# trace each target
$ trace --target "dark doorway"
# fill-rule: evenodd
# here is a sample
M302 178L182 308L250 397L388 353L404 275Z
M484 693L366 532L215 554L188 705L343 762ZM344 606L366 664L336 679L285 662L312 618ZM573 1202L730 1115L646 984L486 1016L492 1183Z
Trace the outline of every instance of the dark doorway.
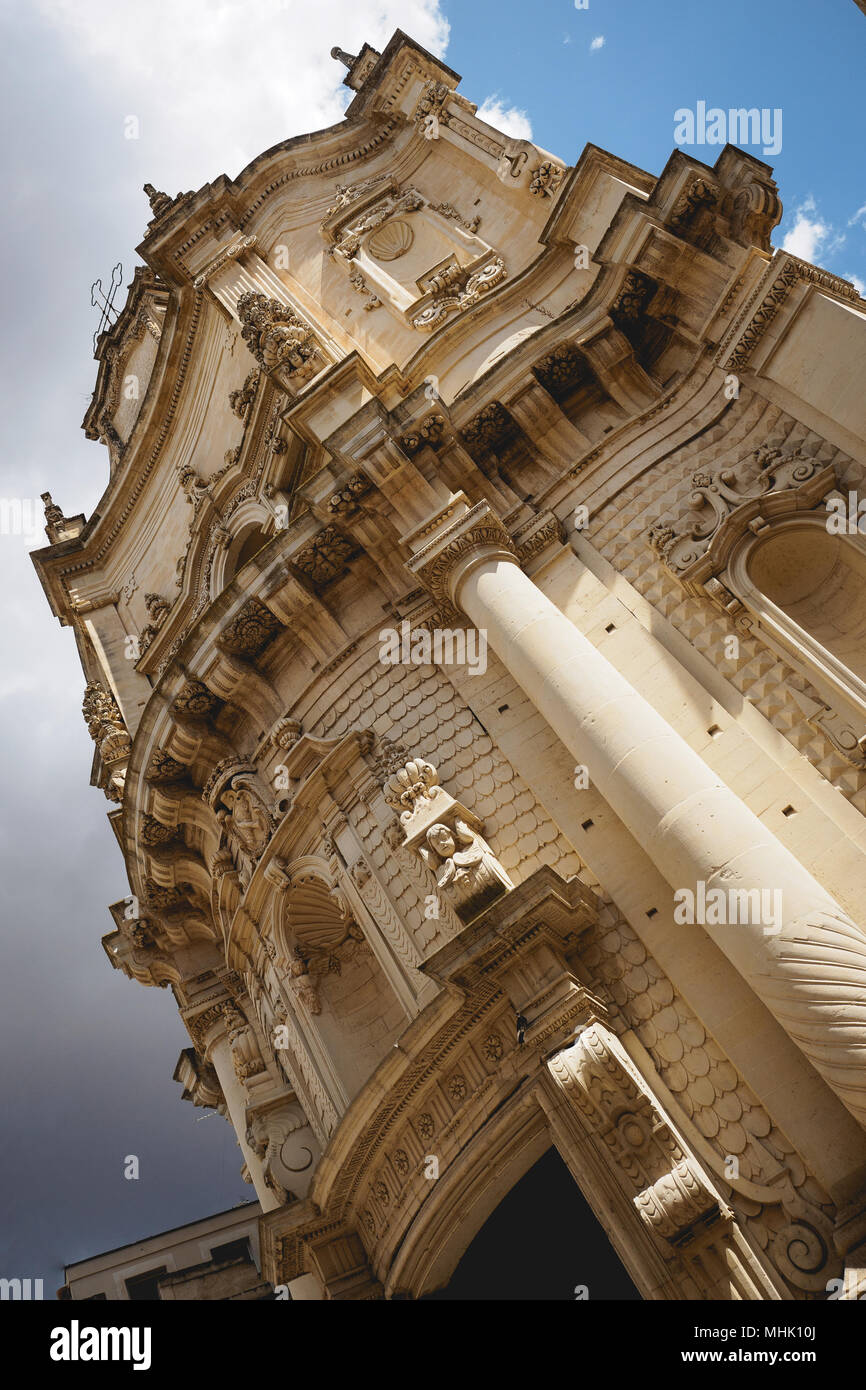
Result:
M471 1243L457 1267L446 1289L423 1297L443 1301L482 1300L500 1301L515 1300L574 1301L577 1287L585 1285L589 1300L640 1300L640 1296L610 1244L605 1233L556 1150L552 1147L504 1198Z

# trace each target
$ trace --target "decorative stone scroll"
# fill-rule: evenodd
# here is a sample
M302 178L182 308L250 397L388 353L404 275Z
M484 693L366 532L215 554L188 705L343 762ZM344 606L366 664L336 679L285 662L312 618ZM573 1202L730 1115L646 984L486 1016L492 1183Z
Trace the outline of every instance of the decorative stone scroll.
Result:
M237 312L242 325L242 337L261 368L292 390L297 390L326 365L321 346L312 328L293 311L276 299L267 297L259 291L246 291L238 299Z
M412 326L422 331L431 331L440 325L453 310L462 311L476 304L483 295L506 278L507 271L502 257L495 255L480 268L468 271L456 265L443 274L441 291L418 313L412 317Z
M103 761L110 764L127 756L130 750L130 738L118 705L113 695L106 690L100 682L90 682L85 689L82 710L90 735L96 744Z
M248 1112L249 1123L246 1133L246 1141L252 1151L262 1161L264 1181L281 1205L305 1195L322 1148L298 1101L281 1101Z
M776 448L761 446L745 459L733 467L721 469L714 474L694 473L692 480L694 490L689 497L690 507L700 514L696 521L657 524L648 531L647 540L670 570L679 577L691 577L723 527L730 531L730 523L740 514L744 526L735 528L739 535L759 510L752 505L747 516L744 509L759 499L785 491L797 491L821 474L821 497L835 482L834 476L811 458L798 451L787 454ZM737 485L744 470L753 472L756 465L758 470L756 477L741 490ZM803 499L810 507L816 504L811 491Z
M580 1116L582 1128L593 1140L603 1164L615 1176L623 1197L613 1197L614 1206L630 1201L648 1232L668 1249L671 1271L683 1297L711 1299L784 1297L786 1291L767 1262L746 1241L733 1211L713 1188L695 1156L689 1153L609 1029L597 1021L584 1028L576 1042L551 1058L546 1065L557 1089ZM572 1142L564 1138L565 1152Z

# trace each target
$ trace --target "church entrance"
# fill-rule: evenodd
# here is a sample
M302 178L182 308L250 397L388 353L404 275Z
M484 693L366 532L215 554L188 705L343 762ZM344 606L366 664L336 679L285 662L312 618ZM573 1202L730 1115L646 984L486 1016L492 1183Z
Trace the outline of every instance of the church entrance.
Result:
M550 1148L500 1202L465 1252L446 1288L423 1298L444 1301L484 1300L489 1301L571 1301L579 1297L595 1300L640 1300L639 1294L592 1211L555 1148Z

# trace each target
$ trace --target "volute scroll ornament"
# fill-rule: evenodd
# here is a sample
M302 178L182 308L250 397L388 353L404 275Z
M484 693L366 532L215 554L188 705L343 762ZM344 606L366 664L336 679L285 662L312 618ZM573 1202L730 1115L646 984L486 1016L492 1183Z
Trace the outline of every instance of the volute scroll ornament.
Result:
M648 543L660 556L668 568L679 577L696 566L737 511L770 495L801 489L824 473L819 463L799 450L786 452L763 444L739 464L710 473L699 471L693 475L689 506L697 515L680 522L655 524L647 534ZM741 481L743 472L754 474L750 481Z
M634 1198L634 1203L644 1223L657 1234L671 1241L682 1238L695 1223L708 1217L718 1216L719 1208L717 1200L704 1184L692 1161L686 1158L676 1164L666 1173Z

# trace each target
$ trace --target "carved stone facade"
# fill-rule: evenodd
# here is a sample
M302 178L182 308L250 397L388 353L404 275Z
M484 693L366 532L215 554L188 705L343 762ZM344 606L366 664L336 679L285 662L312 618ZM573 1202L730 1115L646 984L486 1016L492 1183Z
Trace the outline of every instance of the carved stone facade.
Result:
M444 1286L498 1200L554 1145L645 1299L817 1300L840 1278L849 1298L866 1291L866 946L862 901L866 800L866 548L861 529L827 524L866 484L866 307L849 284L770 246L782 209L769 166L729 145L710 169L676 151L658 178L589 145L574 167L484 124L449 70L400 33L382 53L344 54L350 118L175 201L149 189L152 211L128 305L98 346L99 377L84 427L108 446L110 483L91 521L67 518L45 493L48 545L33 557L57 617L75 630L86 680L84 712L131 886L104 944L112 965L143 985L170 985L191 1040L175 1072L188 1100L217 1109L232 1125L259 1201L263 1278L320 1299L416 1297ZM116 387L130 363L151 385L127 411ZM575 246L588 247L591 267L575 270Z

